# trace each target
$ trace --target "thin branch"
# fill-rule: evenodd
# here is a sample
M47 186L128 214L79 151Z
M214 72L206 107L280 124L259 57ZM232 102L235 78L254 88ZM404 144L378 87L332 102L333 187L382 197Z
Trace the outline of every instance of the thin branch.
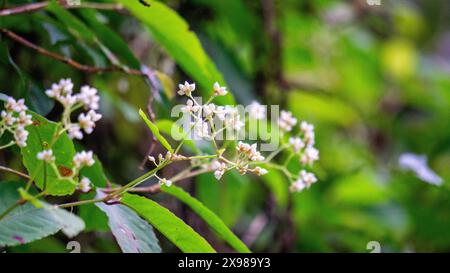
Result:
M54 52L52 52L33 43L29 41L23 37L7 29L1 28L0 31L13 40L21 44L34 50L43 55L54 59L67 64L79 70L90 73L99 73L115 71L120 71L129 74L141 76L147 76L143 71L138 70L116 65L107 67L99 67L82 64L74 60L67 57Z
M124 6L120 4L110 3L100 3L88 2L80 1L80 4L76 5L70 4L66 1L59 1L59 4L64 8L69 9L86 8L102 10L111 10L119 12L125 12ZM16 14L20 14L33 12L45 9L50 3L49 1L43 1L45 2L32 3L5 9L0 10L0 16L7 16Z
M156 194L160 193L161 189L161 185L158 183L149 186L143 187L138 187L129 189L128 192L139 193L143 193ZM210 172L213 170L207 169L198 169L200 170L193 171L181 177L175 177L170 179L173 183L187 179L204 173ZM116 188L103 188L102 191L106 193L113 192L117 190Z
M15 170L4 166L0 166L0 171L4 171L7 172L12 173L23 178L27 179L27 181L31 177L26 174Z

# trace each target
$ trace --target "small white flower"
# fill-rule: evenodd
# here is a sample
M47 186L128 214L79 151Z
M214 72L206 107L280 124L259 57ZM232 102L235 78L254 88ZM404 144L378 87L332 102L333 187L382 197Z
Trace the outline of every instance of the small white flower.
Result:
M156 161L155 157L151 156L148 156L149 161L153 162L156 166L157 165L156 162Z
M292 130L292 127L296 125L297 123L297 119L294 117L293 117L291 112L286 111L282 110L284 111L281 111L280 116L278 122L280 129L286 132L288 132Z
M245 143L241 141L240 140L236 148L238 152L243 153L248 153L251 149L251 148L250 144Z
M216 107L215 104L211 103L209 104L203 105L202 110L203 108L203 112L205 116L212 116L212 113L213 115Z
M27 115L25 111L23 111L19 113L19 116L17 120L19 125L24 126L30 125L34 122L32 122L32 117L31 115Z
M299 174L299 179L300 179L304 182L308 189L313 183L317 182L317 179L313 173L308 172L304 170L301 170Z
M53 162L55 160L55 156L53 154L52 150L50 149L46 150L44 150L38 153L37 154L37 158L46 162L49 163Z
M249 106L249 114L250 118L258 120L264 119L266 116L266 107L262 106L261 104L255 101Z
M230 118L225 120L226 124L227 125L231 127L234 130L238 132L245 126L244 122L241 121L240 115L236 114L233 114Z
M305 143L300 139L302 138L296 137L291 137L289 140L289 144L292 145L293 149L296 152L294 153L298 153L301 149L305 147Z
M303 180L300 179L296 181L291 184L290 189L291 192L300 192L304 190L305 188L306 190L306 185Z
M194 131L198 137L203 138L209 137L209 128L207 123L201 120L199 120L193 124L194 126Z
M186 106L181 107L181 111L184 112L189 113L189 112L193 113L197 112L200 108L200 106L196 105L193 104L195 103L191 100L189 100L186 102Z
M24 99L20 99L16 101L14 98L10 97L8 97L7 102L5 105L6 110L10 110L18 113L21 112L25 111L28 109L25 103Z
M80 126L76 124L71 124L68 130L68 134L71 139L77 139L81 140L83 137L83 135Z
M91 115L82 113L78 116L79 127L83 129L87 134L91 134L93 131L95 127L95 123L92 119Z
M90 191L91 189L91 182L89 178L85 177L83 177L80 181L77 188L83 192L86 193Z
M244 175L249 171L248 166L249 165L243 165L245 166L240 165L242 166L237 166L237 171L242 175Z
M258 166L253 169L253 173L254 173L259 176L261 176L267 174L268 172L267 170Z
M209 168L212 170L217 170L219 167L220 169L221 163L217 160L215 159L210 163Z
M313 147L307 147L301 157L300 160L302 164L311 164L315 161L319 159L319 151Z
M63 91L63 93L67 94L71 94L74 86L71 79L69 78L65 79L60 79L59 83L58 84L59 88Z
M159 183L162 185L163 184L167 186L168 187L169 187L173 184L172 181L165 178L163 178L159 180Z
M227 112L228 113L226 108L223 106L217 106L214 112L216 116L219 120L224 121L226 117Z
M102 117L102 115L98 113L97 113L93 110L91 110L87 113L88 115L91 119L94 123L95 122L99 121Z
M254 161L262 161L264 160L264 156L261 155L260 152L257 151L256 143L251 145L246 143L240 142L239 142L236 148L239 154L244 154L249 160Z
M300 125L300 130L305 133L312 132L314 131L314 125L307 123L306 121L302 121Z
M14 136L16 143L19 147L23 147L27 146L26 142L28 137L29 132L25 130L24 127L20 126L18 126L15 131L14 134Z
M185 85L181 84L178 85L179 89L177 93L180 95L183 95L190 96L191 94L195 89L195 83L191 84L189 84L186 80L184 84Z
M218 82L215 82L213 86L214 91L214 95L219 96L223 96L227 94L229 92L226 89L226 87L221 87Z
M225 163L222 162L222 163L216 160L213 162L214 166L212 166L213 170L215 170L214 175L217 180L220 180L225 172L227 171L227 167Z
M87 151L81 151L83 152L76 153L73 158L73 162L76 167L79 168L83 167L84 166L92 166L95 162L95 160L93 158L93 152L91 151L85 152Z
M264 156L261 155L260 152L256 151L252 153L249 158L250 158L251 161L263 161L265 159Z
M304 142L309 146L310 146L314 145L315 139L314 126L304 121L302 121L300 125L300 129L303 133L304 135Z
M99 108L99 104L100 98L97 94L98 90L89 86L86 85L82 87L79 94L77 94L77 101L81 102L85 107L85 108L90 109L96 110Z
M58 99L61 104L65 107L68 108L73 106L77 101L77 97L75 96L69 95L71 94L67 94L64 96L60 96Z
M59 85L54 83L53 85L52 83L51 89L46 90L45 92L48 97L53 98L58 98L61 94L61 90L59 86Z
M1 116L3 120L5 125L10 126L11 126L16 122L16 118L14 117L12 112L1 111Z

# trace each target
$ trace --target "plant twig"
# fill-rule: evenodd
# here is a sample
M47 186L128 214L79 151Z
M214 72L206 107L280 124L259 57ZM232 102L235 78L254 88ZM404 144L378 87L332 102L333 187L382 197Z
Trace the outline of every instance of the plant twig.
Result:
M107 67L99 67L82 64L74 60L67 57L54 52L52 52L33 43L29 41L23 37L5 28L1 28L0 31L13 40L19 43L36 51L41 54L59 61L67 64L79 70L90 73L99 73L115 71L120 71L129 74L141 76L146 76L146 74L139 70L129 68L115 65Z
M68 9L86 8L102 10L111 10L119 12L123 12L125 11L124 7L120 4L110 3L104 3L86 2L82 1L77 5L72 5L64 1L59 1L61 7ZM33 12L45 9L50 3L50 1L43 1L45 2L32 3L14 7L4 9L0 10L0 16L6 16Z
M0 166L0 171L3 171L7 172L12 173L23 178L28 179L26 180L30 179L30 176L26 174L10 168L4 166Z

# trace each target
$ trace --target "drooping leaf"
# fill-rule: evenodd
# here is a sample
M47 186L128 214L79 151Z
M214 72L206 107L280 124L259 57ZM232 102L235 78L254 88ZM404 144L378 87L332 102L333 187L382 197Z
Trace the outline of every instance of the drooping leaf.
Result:
M245 244L230 230L220 218L209 209L203 205L200 201L196 199L186 192L181 188L176 186L167 187L162 185L161 190L177 198L186 204L200 216L218 235L228 243L237 251L243 253L249 253L251 252Z
M146 123L149 128L153 134L164 147L169 151L173 153L174 151L173 149L167 140L160 134L159 129L156 125L149 120L144 112L143 112L140 108L139 113L142 118Z
M121 201L124 204L132 209L149 222L152 226L158 230L175 245L184 252L189 253L214 253L215 251L207 241L197 233L189 226L171 212L157 203L144 197L130 194L125 194Z
M129 48L127 44L117 33L112 30L106 25L97 19L98 14L95 10L83 9L79 11L82 17L86 20L87 24L91 27L95 34L102 43L102 44L107 45L109 49L117 56L121 57L122 60L130 67L136 69L140 69L140 63L134 55Z
M108 224L121 249L125 253L158 253L162 251L158 244L158 241L151 226L137 215L133 210L123 205L118 204L114 205L108 205L104 203L96 203L96 206L102 210L108 217ZM98 197L105 196L100 191L97 196Z
M202 88L203 95L211 95L213 83L217 81L222 85L225 85L222 75L217 69L214 64L204 51L200 42L196 35L189 28L189 26L183 18L179 16L176 12L161 2L147 0L152 5L148 8L143 8L139 1L116 0L121 3L148 28L152 35L167 51L177 62ZM234 100L230 92L227 96L217 98L217 103L228 104L233 104Z
M26 127L29 132L26 147L21 148L21 152L23 157L23 162L29 174L34 179L37 186L42 190L45 188L47 193L51 195L63 195L72 194L76 188L76 184L70 179L64 177L64 175L58 177L57 170L37 158L37 154L43 150L51 148L56 159L56 164L59 169L72 169L72 161L75 151L73 143L66 133L61 134L56 140L55 136L58 129L57 124L46 119L36 114L32 113L33 117L33 124Z
M30 203L26 203L17 207L0 220L0 245L5 246L11 246L28 243L56 233L61 230L69 237L75 236L84 229L84 222L79 218L73 214L67 211L48 204L42 201L33 201L41 203L39 209ZM17 190L25 184L19 182L0 182L0 214L20 199L20 195Z

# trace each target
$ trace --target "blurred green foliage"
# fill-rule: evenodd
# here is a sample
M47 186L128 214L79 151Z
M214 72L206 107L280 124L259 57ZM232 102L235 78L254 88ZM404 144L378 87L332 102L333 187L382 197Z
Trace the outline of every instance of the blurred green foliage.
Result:
M40 46L89 65L102 67L108 64L108 49L131 69L144 65L156 71L158 87L151 86L139 77L117 72L94 74L85 73L19 45L2 35L0 46L0 92L17 97L25 97L34 111L52 118L60 111L42 94L46 86L62 77L70 77L77 83L89 83L101 90L103 119L95 135L83 139L83 145L94 149L111 181L122 184L141 173L140 166L152 141L148 130L137 114L139 108L147 109L150 101L157 121L170 117L170 106L176 103L174 84L191 78L206 86L210 85L209 71L224 80L238 102L244 104L256 100L268 104L279 104L299 118L315 124L317 143L321 158L315 169L320 181L308 191L294 194L287 192L288 180L275 171L260 179L229 173L220 183L207 174L184 184L186 189L220 217L254 252L322 252L367 252L366 246L369 241L379 241L383 251L450 251L450 199L448 183L450 176L450 2L435 0L385 1L379 6L369 6L365 0L340 1L274 0L249 1L243 0L169 0L164 2L187 21L184 33L159 32L184 22L168 20L174 15L158 2L148 10L161 9L168 16L147 16L145 8L136 1L122 1L138 18L109 11L75 9L65 10L56 5L39 12L0 18L1 26L19 33ZM445 180L441 187L428 184L398 167L398 156L406 152L428 155L429 166ZM223 241L217 239L189 209L165 193L155 197L183 219L220 251L229 251ZM97 225L86 224L90 232L78 237L87 252L119 251L111 236L104 232L104 219ZM38 252L66 251L64 238L55 236L28 245L12 248L11 251ZM18 163L16 153L0 154L0 162ZM199 43L187 30L194 31L213 63L204 56ZM174 246L162 239L162 248L167 251L174 250ZM33 1L6 1L18 5ZM82 211L85 221L91 211ZM157 146L152 153L163 150ZM167 174L178 172L169 168ZM167 46L176 42L180 47Z

